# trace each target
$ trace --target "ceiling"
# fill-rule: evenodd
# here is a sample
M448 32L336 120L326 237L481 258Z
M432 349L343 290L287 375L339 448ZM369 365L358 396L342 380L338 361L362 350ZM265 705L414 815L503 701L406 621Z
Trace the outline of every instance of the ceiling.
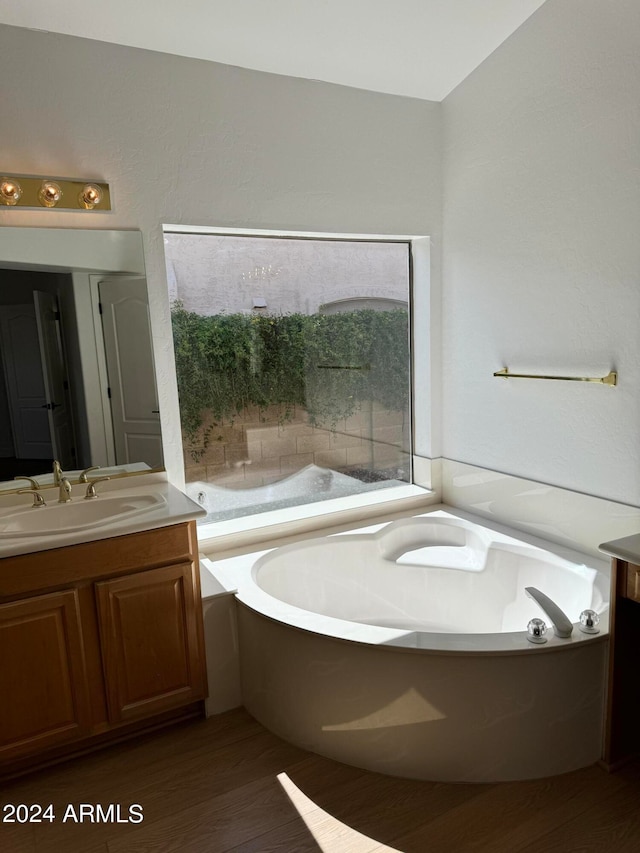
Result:
M0 23L78 36L291 76L319 80L381 92L440 101L516 29L546 0L107 0L0 0Z

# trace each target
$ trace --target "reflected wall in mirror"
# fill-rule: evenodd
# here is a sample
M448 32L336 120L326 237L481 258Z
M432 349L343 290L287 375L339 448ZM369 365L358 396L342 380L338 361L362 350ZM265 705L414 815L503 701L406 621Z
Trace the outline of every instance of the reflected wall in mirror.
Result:
M73 479L90 466L100 466L102 476L161 469L163 464L160 419L152 347L142 241L140 232L0 227L0 490L20 488L28 484L14 482L14 476L32 476L42 485L53 483L53 459L59 460L66 475Z

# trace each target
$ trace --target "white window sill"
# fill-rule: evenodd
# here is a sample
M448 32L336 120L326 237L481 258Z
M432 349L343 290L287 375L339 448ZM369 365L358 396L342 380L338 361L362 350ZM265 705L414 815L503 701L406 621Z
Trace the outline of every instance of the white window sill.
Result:
M356 522L390 512L398 512L437 503L439 499L436 492L414 485L403 485L396 487L277 510L198 526L197 531L200 552L206 555L209 549L219 558L221 550L239 549L259 543L346 523Z

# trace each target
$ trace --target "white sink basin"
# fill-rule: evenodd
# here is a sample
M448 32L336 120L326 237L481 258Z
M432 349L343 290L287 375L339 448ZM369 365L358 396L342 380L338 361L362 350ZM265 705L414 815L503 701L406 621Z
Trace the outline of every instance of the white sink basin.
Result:
M14 538L38 536L52 536L69 533L88 528L98 528L106 525L115 524L132 516L158 509L166 503L165 498L161 495L147 493L135 495L106 497L101 496L91 499L76 498L66 504L53 503L43 507L28 507L18 510L12 507L6 514L0 514L0 538Z

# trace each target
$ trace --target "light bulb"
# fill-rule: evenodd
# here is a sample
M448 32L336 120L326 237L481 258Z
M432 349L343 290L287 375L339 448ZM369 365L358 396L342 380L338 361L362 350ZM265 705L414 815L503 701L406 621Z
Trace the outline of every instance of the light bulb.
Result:
M94 184L89 183L84 186L79 195L79 202L81 206L87 209L92 209L102 201L102 191L100 187Z
M11 206L16 205L22 195L22 188L18 182L8 178L2 178L0 181L0 200L3 204Z
M55 206L60 200L62 196L62 190L58 184L52 181L43 181L38 194L38 197L42 205L50 208Z

